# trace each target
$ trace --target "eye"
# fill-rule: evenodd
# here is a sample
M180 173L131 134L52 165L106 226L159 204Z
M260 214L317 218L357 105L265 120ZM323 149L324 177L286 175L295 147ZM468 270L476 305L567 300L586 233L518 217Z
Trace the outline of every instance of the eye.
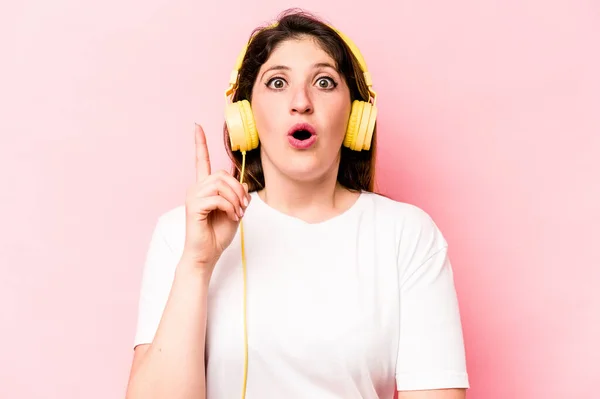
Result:
M281 78L276 77L271 79L266 83L266 86L271 88L278 89L284 88L283 87L285 83L285 80Z
M320 88L327 89L331 89L336 88L337 84L332 78L328 77L322 77L318 79L317 83Z

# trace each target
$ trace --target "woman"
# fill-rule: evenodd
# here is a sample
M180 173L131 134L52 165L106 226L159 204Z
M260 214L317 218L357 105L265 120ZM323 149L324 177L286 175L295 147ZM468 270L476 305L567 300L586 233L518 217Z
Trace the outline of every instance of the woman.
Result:
M430 217L418 207L394 201L374 192L375 128L374 92L357 49L336 30L306 13L292 11L284 13L276 24L256 31L240 58L227 93L233 98L226 111L225 144L235 165L234 172L211 172L203 128L196 126L197 181L188 189L185 204L160 216L149 248L144 273L133 362L127 398L319 398L393 398L396 390L401 399L464 399L468 382L459 312L446 241Z

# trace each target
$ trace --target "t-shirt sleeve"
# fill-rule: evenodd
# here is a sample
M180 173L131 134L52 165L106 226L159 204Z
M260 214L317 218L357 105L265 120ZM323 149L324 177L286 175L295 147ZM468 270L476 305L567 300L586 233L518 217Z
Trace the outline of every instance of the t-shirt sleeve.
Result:
M399 350L397 355L396 382L399 391L453 388L469 388L462 328L457 295L454 282L453 271L448 255L448 245L438 228L428 215L421 211L419 221L413 229L408 229L410 238L404 240L404 246L399 252L400 320Z
M169 296L178 259L164 235L164 219L159 218L154 228L146 254L142 275L138 306L137 325L134 340L134 347L140 344L152 343Z

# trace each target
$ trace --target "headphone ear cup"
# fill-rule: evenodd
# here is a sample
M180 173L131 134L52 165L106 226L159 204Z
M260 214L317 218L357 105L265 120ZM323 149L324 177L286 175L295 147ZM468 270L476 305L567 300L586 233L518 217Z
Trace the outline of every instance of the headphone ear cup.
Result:
M358 134L358 130L360 125L360 120L363 114L363 102L358 100L354 100L352 104L351 111L347 127L346 136L345 134L343 145L351 150L355 150L356 140Z
M250 105L247 100L243 100L233 103L227 104L225 112L225 120L229 134L231 147L232 151L249 151L258 147L258 135Z
M366 128L368 124L369 119L370 109L369 104L363 102L362 107L362 114L360 118L360 121L358 125L357 132L354 145L354 150L359 151L363 150L363 145L365 140L366 132Z
M369 103L366 104L370 107L369 120L367 126L366 125L365 140L363 146L363 150L370 150L372 142L373 135L378 111L377 107Z
M371 148L371 144L377 113L377 108L370 103L358 100L354 100L352 106L347 128L346 135L344 139L343 145L354 151L368 150Z
M249 101L245 100L241 100L241 112L242 118L244 122L246 145L247 145L247 151L249 151L257 148L259 143L259 139L254 118Z
M358 130L355 147L357 151L365 150L369 150L371 146L371 143L377 111L375 107L371 103L363 102L363 111Z

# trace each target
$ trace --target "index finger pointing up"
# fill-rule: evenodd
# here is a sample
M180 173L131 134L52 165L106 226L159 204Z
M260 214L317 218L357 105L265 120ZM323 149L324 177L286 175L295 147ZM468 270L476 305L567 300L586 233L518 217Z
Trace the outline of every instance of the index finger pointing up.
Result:
M196 180L200 181L204 179L210 175L211 171L210 160L207 146L206 137L203 130L201 126L195 123L195 147L196 169Z

